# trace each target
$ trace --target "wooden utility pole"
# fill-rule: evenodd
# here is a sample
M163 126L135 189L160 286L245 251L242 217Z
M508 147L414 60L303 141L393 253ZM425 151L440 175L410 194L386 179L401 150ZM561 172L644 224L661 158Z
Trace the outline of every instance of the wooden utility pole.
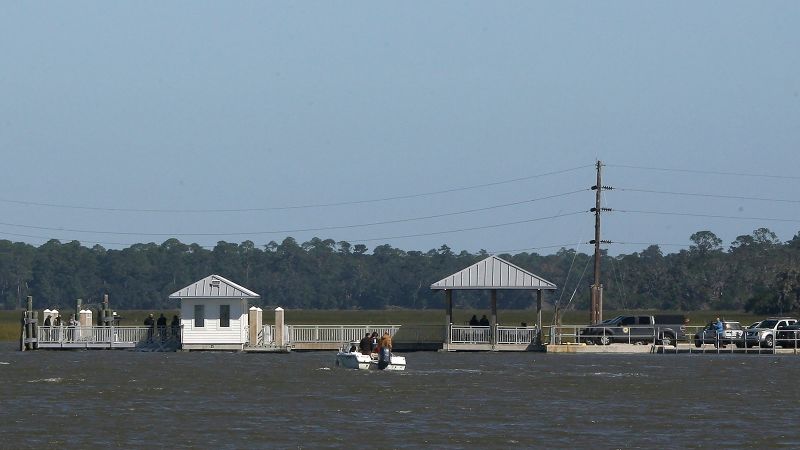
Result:
M603 189L611 189L602 185L602 179L601 175L603 163L598 160L596 164L596 185L591 188L596 191L596 202L595 207L591 209L595 214L595 237L591 242L595 245L594 260L594 280L591 286L590 299L590 323L594 324L602 321L603 287L600 281L600 262L601 252L600 248L601 240L601 211L610 211L610 209L601 207L601 193Z

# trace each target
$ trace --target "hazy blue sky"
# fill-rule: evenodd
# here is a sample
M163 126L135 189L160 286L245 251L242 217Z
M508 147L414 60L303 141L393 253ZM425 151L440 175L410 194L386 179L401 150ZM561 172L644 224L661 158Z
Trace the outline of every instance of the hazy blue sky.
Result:
M451 2L97 2L3 2L0 6L0 149L3 166L0 238L41 244L51 237L116 248L135 242L162 242L171 236L209 246L220 240L262 244L291 235L301 243L314 236L423 251L446 244L456 250L505 251L575 243L593 238L593 217L587 211L595 203L590 190L539 201L524 201L587 189L594 183L593 162L604 160L604 183L619 188L767 198L784 202L615 191L605 194L608 206L622 210L605 216L604 238L620 242L682 244L697 230L713 230L728 244L738 236L766 226L787 241L800 229L800 2ZM269 208L361 201L435 192L511 180L517 181L394 200L288 210ZM304 230L410 219L483 208L475 212L379 225L311 231ZM624 166L773 175L761 177L637 169ZM645 214L622 211L650 211L728 216L732 218ZM614 244L612 253L637 251L646 246ZM88 207L93 209L51 207L38 204ZM447 231L502 225L459 232Z

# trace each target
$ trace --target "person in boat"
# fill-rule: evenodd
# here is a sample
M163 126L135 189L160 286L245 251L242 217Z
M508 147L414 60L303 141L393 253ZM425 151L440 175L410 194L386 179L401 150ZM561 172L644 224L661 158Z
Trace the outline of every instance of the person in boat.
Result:
M359 345L359 349L360 353L367 355L371 354L372 347L371 349L370 333L366 332L364 337L360 340Z
M473 315L469 322L469 326L478 326L479 324L479 322L476 315Z
M370 336L370 352L372 353L376 353L378 349L379 345L378 334L377 332L373 332Z
M383 348L388 348L390 351L392 348L392 340L391 335L387 332L385 332L381 339L380 343L380 347Z
M382 370L386 368L391 362L392 339L388 332L385 332L380 341L378 351L378 369Z
M485 316L487 315L483 315L479 322L479 325L482 326L489 326L490 324L488 318Z

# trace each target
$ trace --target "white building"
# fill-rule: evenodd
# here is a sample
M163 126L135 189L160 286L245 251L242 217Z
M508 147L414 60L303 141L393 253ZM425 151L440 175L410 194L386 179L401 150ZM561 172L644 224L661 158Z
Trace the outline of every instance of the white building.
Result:
M181 322L181 342L183 350L242 350L248 339L248 299L259 299L259 295L219 275L211 275L169 295L170 299L180 300Z

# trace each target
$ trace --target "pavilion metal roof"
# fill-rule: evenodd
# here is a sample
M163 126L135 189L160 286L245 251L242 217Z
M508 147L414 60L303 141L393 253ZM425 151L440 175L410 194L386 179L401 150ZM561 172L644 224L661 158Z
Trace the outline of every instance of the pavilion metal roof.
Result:
M168 297L172 299L199 298L242 298L253 299L261 297L252 291L233 282L221 276L212 274L198 281L175 292Z
M432 284L431 289L445 290L450 289L517 289L548 290L557 289L556 285L538 276L500 258L493 255L483 260Z

